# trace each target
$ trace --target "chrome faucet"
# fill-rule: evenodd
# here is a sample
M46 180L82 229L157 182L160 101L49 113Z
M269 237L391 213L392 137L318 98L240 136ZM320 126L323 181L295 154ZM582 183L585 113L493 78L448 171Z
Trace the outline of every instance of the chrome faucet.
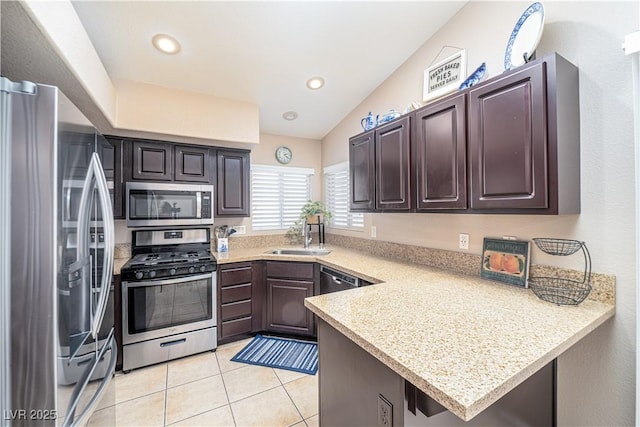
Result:
M309 248L310 242L311 244L312 238L311 233L307 223L306 219L304 219L302 225L302 229L303 245L304 249Z

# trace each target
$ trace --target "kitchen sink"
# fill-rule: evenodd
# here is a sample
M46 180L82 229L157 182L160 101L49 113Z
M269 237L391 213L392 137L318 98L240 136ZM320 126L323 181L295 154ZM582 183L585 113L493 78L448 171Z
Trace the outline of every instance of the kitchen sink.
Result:
M281 255L305 255L316 256L327 255L332 251L329 249L319 249L321 248L314 249L294 248L286 249L277 249L266 252L270 254Z

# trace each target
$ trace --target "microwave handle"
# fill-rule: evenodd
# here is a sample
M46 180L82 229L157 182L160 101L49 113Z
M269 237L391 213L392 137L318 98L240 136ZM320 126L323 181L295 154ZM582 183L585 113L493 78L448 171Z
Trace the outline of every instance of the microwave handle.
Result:
M91 335L95 339L100 328L104 314L110 289L114 258L114 222L112 208L106 180L98 154L94 152L91 159L83 187L78 218L78 261L87 259L90 253L89 244L89 235L91 203L94 179L99 198L104 227L104 245L103 268L100 286L97 290L99 294L97 306L91 320ZM91 274L83 274L83 281L91 281ZM86 289L91 289L90 283L85 283Z
M202 218L202 191L197 191L196 194L196 218Z

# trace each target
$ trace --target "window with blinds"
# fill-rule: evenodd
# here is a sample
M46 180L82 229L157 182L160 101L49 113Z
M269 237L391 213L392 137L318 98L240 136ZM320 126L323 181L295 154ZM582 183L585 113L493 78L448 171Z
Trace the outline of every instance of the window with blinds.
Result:
M325 204L328 210L332 212L333 216L330 223L331 227L363 230L364 224L363 213L349 213L350 195L350 183L348 162L344 162L336 165L324 168L324 184Z
M252 199L251 208L252 226L253 230L274 230L289 229L299 217L301 208L311 198L311 178L314 174L314 170L310 168L297 168L262 165L252 165L251 169L252 179Z

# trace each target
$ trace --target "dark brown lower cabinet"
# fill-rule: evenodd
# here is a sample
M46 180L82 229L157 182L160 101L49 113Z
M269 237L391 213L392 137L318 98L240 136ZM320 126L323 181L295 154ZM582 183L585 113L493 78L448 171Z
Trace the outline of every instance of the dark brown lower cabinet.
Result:
M241 339L261 331L308 337L315 336L315 315L304 306L304 299L318 293L319 285L319 267L314 263L263 261L218 264L217 306L218 338L219 344Z
M313 263L285 262L267 261L266 266L266 301L267 331L305 336L315 336L315 319L313 313L304 306L304 299L313 296L316 286L319 282L319 268Z
M114 328L117 350L116 370L122 370L123 362L122 353L123 355L122 346L123 329L122 320L122 304L121 277L119 274L113 276L112 283L113 289L112 297L113 295L114 321Z
M223 342L232 341L234 337L243 337L262 329L262 318L263 292L260 285L260 270L259 263L245 262L241 263L225 264L219 265L218 274L217 306L218 312L218 341Z
M280 332L301 335L314 335L314 322L313 315L304 305L304 299L313 296L313 281L292 280L278 279L267 279L267 307L268 329L273 332Z

